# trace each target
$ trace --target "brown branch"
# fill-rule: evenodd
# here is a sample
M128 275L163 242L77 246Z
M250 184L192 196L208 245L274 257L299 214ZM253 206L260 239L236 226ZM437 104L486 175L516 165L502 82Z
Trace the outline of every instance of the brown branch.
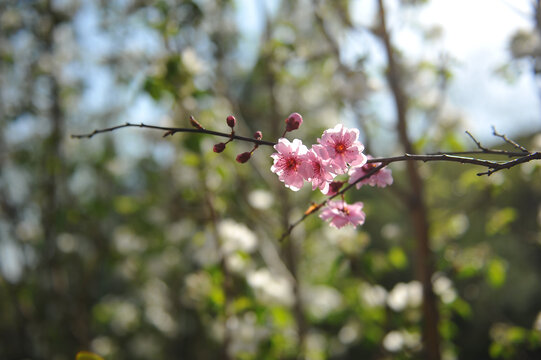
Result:
M444 161L473 164L485 167L496 171L509 168L535 159L539 159L539 153L520 152L512 152L501 150L489 149L483 146L468 132L466 132L476 143L481 150L477 150L458 152L442 152L424 155L418 154L406 154L402 156L375 158L367 160L367 163L382 163L386 165L394 162L405 161L421 161L425 162L434 161ZM215 131L202 128L186 128L166 127L143 124L125 123L125 124L102 129L97 129L90 133L84 134L75 134L70 137L80 139L85 138L91 138L95 135L129 127L133 127L164 131L164 137L177 133L198 133L211 135L248 142L260 145L273 146L278 143L262 140L257 140L252 138ZM500 162L459 156L457 155L484 154L517 157L517 159L505 162Z
M489 176L495 172L505 169L509 169L513 167L533 160L537 160L541 159L541 153L537 152L531 153L527 152L513 152L504 150L490 149L483 146L468 132L466 132L478 146L479 150L475 150L458 152L441 152L423 155L421 154L411 154L407 153L401 156L374 158L367 160L367 163L380 163L381 165L375 168L364 176L359 179L354 183L349 185L335 195L320 203L312 206L300 219L288 226L286 231L281 235L280 242L289 236L294 228L304 221L307 217L316 212L330 200L339 195L343 194L348 191L360 181L368 178L374 174L380 169L394 162L411 162L420 161L425 162L442 161L476 165L489 169L476 175L480 176L485 175ZM173 135L178 132L197 133L206 134L228 138L232 137L230 133L224 133L202 128L184 128L164 127L151 125L126 123L125 124L103 129L99 129L87 134L71 135L72 138L91 138L95 135L114 131L118 129L130 127L144 128L156 130L165 131L165 136ZM470 157L461 156L459 155L480 154L515 157L515 159L507 161L501 162ZM232 135L234 139L261 145L272 146L277 144L274 142L260 140L236 135Z
M429 153L428 155L470 155L476 154L497 155L503 155L509 157L521 157L528 153L520 152L513 152L505 150L495 149L488 149L484 150L473 150L465 151L445 152L441 152Z
M75 134L71 135L71 138L81 139L84 138L91 138L95 135L108 132L111 132L121 128L134 127L165 131L163 138L176 133L197 133L206 134L228 138L232 138L237 140L249 142L260 145L273 146L277 143L262 140L258 140L247 137L235 135L232 136L231 133L226 133L200 128L186 128L166 127L150 125L147 125L143 123L136 124L127 122L125 124L102 129L97 129L90 133L86 134Z
M381 158L376 158L367 160L367 163L381 163L388 164L401 161L420 161L424 162L441 161L456 162L466 164L471 164L485 167L489 169L489 171L485 173L479 173L476 175L489 175L497 171L505 169L509 169L513 167L533 160L537 160L541 159L541 152L536 152L534 153L527 153L522 156L512 160L501 162L459 156L446 154L425 155L407 154L400 156ZM504 152L497 154L504 155L508 155Z

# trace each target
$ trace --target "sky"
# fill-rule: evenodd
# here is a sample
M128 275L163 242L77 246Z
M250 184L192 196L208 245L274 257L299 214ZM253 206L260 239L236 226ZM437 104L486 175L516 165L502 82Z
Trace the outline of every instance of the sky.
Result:
M433 0L419 18L424 23L440 24L443 29L443 45L458 62L450 91L450 100L455 107L463 112L474 133L490 133L492 124L501 132L509 134L518 134L536 129L541 129L540 108L536 85L527 63L520 64L524 71L515 84L510 85L501 78L494 75L495 70L510 60L509 39L518 29L531 29L532 23L529 17L531 13L531 2L527 0Z
M529 65L525 62L515 64L522 72L513 84L509 84L501 77L495 75L496 69L509 62L511 57L508 46L511 37L518 29L531 29L531 0L431 0L428 4L405 12L398 10L397 1L387 1L389 22L394 41L408 58L435 58L443 52L451 57L453 64L453 79L450 85L448 97L448 108L465 120L465 126L480 139L492 140L492 125L500 132L510 136L523 134L534 129L541 130L540 109L537 86L532 76ZM246 54L256 54L258 40L262 30L262 7L259 1L237 0L239 12L237 22L244 34L242 45ZM385 64L381 46L366 36L352 36L341 40L346 42L348 51L342 54L346 59L354 58L367 49L372 53L372 67L378 71ZM374 17L376 1L352 0L350 9L355 25L369 25ZM426 44L420 39L418 29L439 26L442 31L441 40L436 44ZM373 98L374 106L380 108L381 116L390 120L393 116L389 100L377 95ZM278 1L263 0L267 5L267 11L272 13ZM250 55L244 58L249 64Z

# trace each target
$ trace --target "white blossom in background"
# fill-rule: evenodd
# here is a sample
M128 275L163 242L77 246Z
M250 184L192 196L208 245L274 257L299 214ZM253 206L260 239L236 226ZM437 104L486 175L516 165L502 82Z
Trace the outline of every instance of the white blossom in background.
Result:
M170 306L170 298L167 285L163 281L156 279L148 280L141 290L145 305L145 316L150 323L167 336L174 337L178 331L178 324L172 317L168 311Z
M337 247L343 252L349 255L356 255L361 253L370 242L370 238L368 234L364 232L358 232L352 227L343 227L339 229L328 226L323 231L323 238L328 240L330 244Z
M153 359L160 350L160 347L158 339L155 335L151 334L138 334L129 341L128 346L130 349L130 351L136 354L143 359Z
M99 312L110 314L109 323L113 331L117 334L124 334L135 328L139 325L139 312L137 307L132 303L118 297L105 297L97 306Z
M539 312L534 323L533 328L534 330L541 331L541 312Z
M360 334L360 327L358 323L350 321L339 330L338 337L339 341L343 344L346 345L350 344L357 340Z
M381 235L386 239L393 240L391 239L396 239L401 235L402 231L399 225L395 223L386 223L381 229Z
M233 253L225 258L226 265L228 270L233 273L244 276L253 265L251 258L244 256L238 253Z
M58 235L56 243L57 243L57 247L63 252L66 253L72 253L75 249L76 251L77 243L77 239L73 234L67 233L62 233Z
M321 319L325 318L331 313L339 308L342 304L342 296L336 289L326 286L318 286L306 287L302 288L302 296L305 306L310 314L316 318Z
M248 194L248 201L251 206L259 210L265 210L271 207L274 201L274 197L272 193L268 191L259 189L253 191Z
M247 227L243 224L238 223L229 219L221 221L218 225L218 232L222 242L222 250L225 255L231 254L236 251L243 251L249 253L255 250L257 243L256 235Z
M195 233L191 239L191 245L194 249L193 257L196 262L202 267L211 266L217 264L220 260L220 255L218 249L216 245L216 239L213 233L209 230L210 231L199 232Z
M145 240L132 232L128 227L121 226L116 228L113 233L113 243L116 250L121 254L126 255L132 253L137 253L142 252L147 248Z
M421 343L421 338L420 334L413 332L409 332L405 330L393 330L386 335L383 340L383 345L386 350L392 352L397 352L403 350L404 348L413 349L420 349Z
M401 350L404 346L404 338L402 334L398 331L393 330L386 335L383 340L383 345L386 350L392 352L397 352Z
M231 336L231 341L228 348L229 355L233 358L236 358L240 355L256 355L258 350L259 343L269 335L269 330L262 326L257 324L257 320L256 315L252 312L248 312L241 316L232 316L227 321L226 326Z
M400 283L396 284L389 294L387 299L387 303L391 309L397 311L401 311L408 307L412 308L417 307L422 303L422 284L418 281L413 281L408 283Z
M116 351L116 347L110 337L102 336L100 336L93 339L90 345L92 351L96 353L98 353L103 356L109 357L110 356Z
M201 57L199 57L196 51L193 48L189 47L182 51L181 55L183 64L192 74L196 75L204 71L207 67L207 66Z
M189 302L196 304L202 301L207 298L210 293L212 289L212 281L209 274L203 270L199 272L190 274L185 277L185 290L182 296Z
M442 302L447 304L452 302L456 299L457 295L456 291L453 287L452 281L448 278L442 275L437 275L433 281L433 288L435 293L441 298Z
M294 302L293 289L289 279L285 277L273 274L266 268L261 268L261 269L249 272L246 277L249 284L253 289L257 298L264 303L269 304L279 304L287 306L291 306Z
M367 283L360 286L359 290L359 294L361 298L367 306L372 307L380 307L385 305L387 298L388 294L385 288L379 285L371 285Z
M194 222L190 219L185 218L183 219L165 226L166 231L165 232L166 240L173 244L178 245L184 240L191 239L196 228Z
M315 332L311 332L307 334L305 342L306 342L306 358L310 360L322 360L327 358L326 355L327 340L324 335Z

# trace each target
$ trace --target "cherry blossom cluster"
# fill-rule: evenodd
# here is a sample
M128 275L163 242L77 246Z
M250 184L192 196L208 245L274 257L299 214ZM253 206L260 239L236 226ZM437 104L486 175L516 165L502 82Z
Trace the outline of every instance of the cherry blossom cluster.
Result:
M381 164L375 163L367 163L368 156L363 153L364 147L358 139L360 132L356 129L349 129L340 124L333 128L326 130L313 146L309 150L299 139L295 139L291 142L283 136L274 147L277 152L271 155L274 160L271 169L287 187L294 191L298 191L307 182L311 182L313 191L319 188L324 195L334 196L345 182L335 180L336 176L349 175L348 183L356 183L357 188L366 185L384 187L392 184L393 180L390 169L382 168L368 178L358 181L362 177ZM320 218L329 221L330 225L340 228L349 224L355 226L364 224L365 218L362 202L347 204L343 198L338 201L327 201L325 208L321 211ZM302 122L302 117L297 113L293 113L285 120L289 130L289 122L295 121L297 129Z

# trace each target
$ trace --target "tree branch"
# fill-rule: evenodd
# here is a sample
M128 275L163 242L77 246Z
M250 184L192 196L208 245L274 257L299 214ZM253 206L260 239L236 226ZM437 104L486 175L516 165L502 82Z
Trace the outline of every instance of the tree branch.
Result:
M367 160L367 163L377 163L381 164L368 173L343 189L333 196L318 204L312 205L309 210L300 219L288 226L287 230L281 236L279 241L282 241L290 235L293 229L301 223L309 216L324 206L330 200L347 192L359 182L370 177L384 167L392 163L399 162L410 162L415 161L430 162L439 161L454 162L464 164L470 164L484 167L488 170L477 174L479 176L485 175L489 176L498 171L505 169L509 169L515 166L535 160L541 160L541 152L536 152L530 153L523 147L519 145L513 145L522 151L520 152L515 152L503 150L486 148L468 132L466 132L476 144L479 150L464 151L458 152L441 152L430 154L411 154L407 153L401 156L374 158ZM164 131L164 137L180 132L207 134L262 145L273 146L277 143L263 140L257 140L252 138L209 130L200 127L196 128L181 128L156 126L152 125L127 123L125 124L102 129L97 129L92 132L87 134L71 135L72 138L80 139L85 138L91 138L95 135L113 131L124 128L131 127L150 129ZM488 160L462 156L460 155L472 155L479 154L512 157L516 159L505 161L500 161ZM495 132L495 136L500 137L510 144L512 142L504 136Z
M260 145L273 146L277 143L261 140L257 140L252 138L235 135L231 135L230 133L226 133L200 128L186 128L166 127L150 125L147 125L143 123L136 124L127 122L125 124L103 129L97 129L90 133L86 134L74 134L70 137L79 139L86 138L91 138L95 135L108 132L111 132L121 128L134 127L165 131L163 137L171 136L177 133L196 133L207 134L232 139L249 142Z
M529 153L525 148L513 142L514 146L522 150L519 152L513 152L504 150L490 149L483 146L468 132L466 132L473 140L480 150L476 150L457 152L441 152L423 155L421 154L411 154L407 153L402 156L376 158L368 159L366 163L382 163L386 165L394 162L405 161L421 161L425 162L436 161L443 161L465 163L486 167L492 171L485 173L480 173L477 175L489 175L497 171L510 168L520 164L541 158L540 152ZM166 127L144 124L126 123L124 124L102 129L97 129L90 133L84 134L72 134L71 138L81 139L86 138L91 138L95 135L113 131L124 128L133 127L164 131L163 137L171 136L177 133L198 133L211 135L248 142L260 145L273 146L278 143L262 140L257 140L252 138L200 128L188 128ZM460 156L458 155L479 154L495 155L511 157L516 157L516 159L510 161L502 162ZM495 135L511 143L511 141L504 135L495 133Z

